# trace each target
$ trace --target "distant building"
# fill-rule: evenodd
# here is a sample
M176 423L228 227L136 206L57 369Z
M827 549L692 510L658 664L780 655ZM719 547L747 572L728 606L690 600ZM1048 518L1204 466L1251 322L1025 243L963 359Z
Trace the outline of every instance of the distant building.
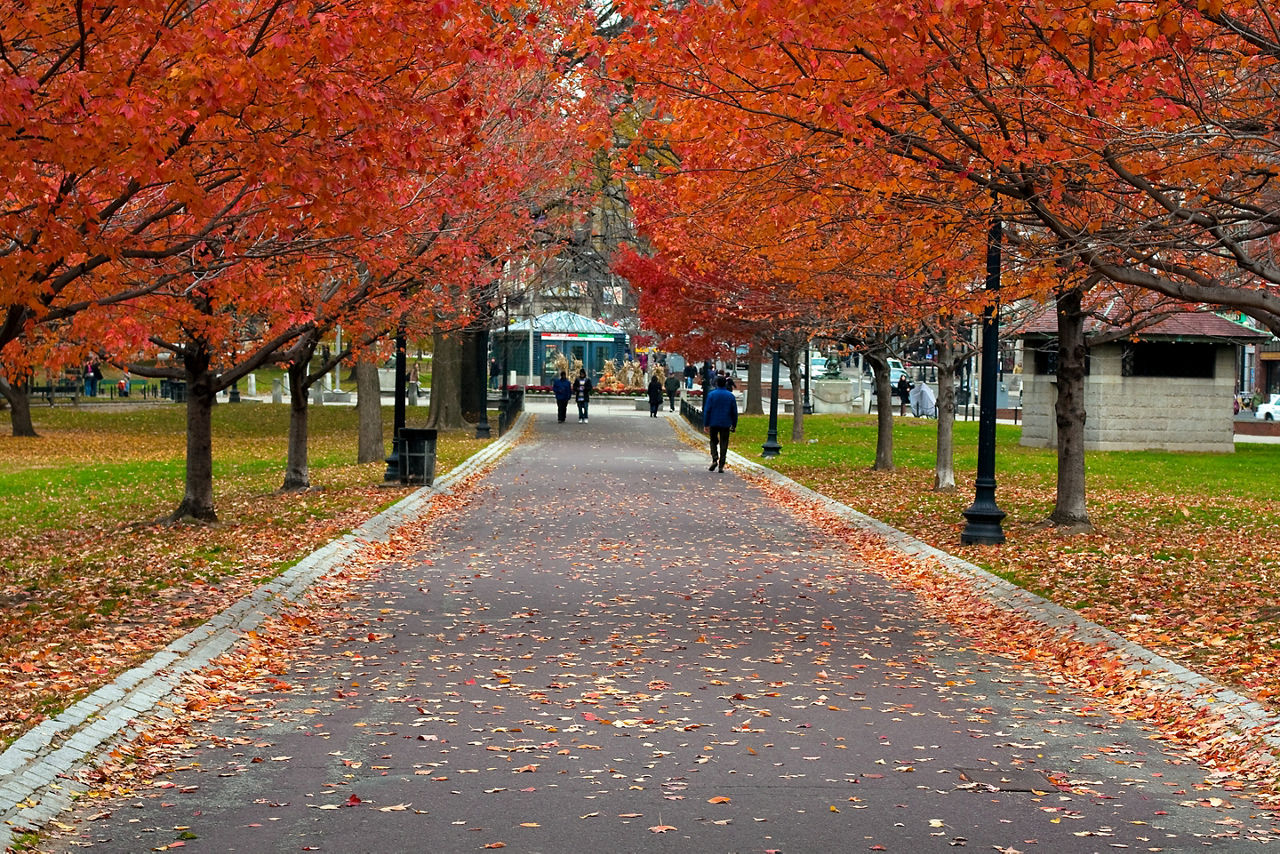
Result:
M1124 450L1233 451L1233 400L1238 387L1239 348L1268 340L1270 335L1210 312L1184 311L1166 317L1123 339L1088 347L1084 395L1086 415L1085 444L1087 450ZM1056 385L1057 317L1051 307L1031 319L1019 330L1023 346L1022 445L1035 447L1057 446ZM1121 329L1091 318L1085 324L1086 339Z
M500 362L505 357L509 370L517 374L519 384L550 385L555 376L554 361L556 354L581 361L592 380L598 380L603 371L605 361L612 359L619 365L628 351L628 334L622 329L570 311L557 311L514 323L507 329L496 329L491 338L491 351Z

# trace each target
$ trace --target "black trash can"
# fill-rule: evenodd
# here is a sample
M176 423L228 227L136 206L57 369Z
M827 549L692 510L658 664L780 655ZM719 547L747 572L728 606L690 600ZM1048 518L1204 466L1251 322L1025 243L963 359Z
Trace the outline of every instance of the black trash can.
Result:
M400 432L399 474L401 483L430 485L433 481L436 460L437 430L433 429L404 427Z

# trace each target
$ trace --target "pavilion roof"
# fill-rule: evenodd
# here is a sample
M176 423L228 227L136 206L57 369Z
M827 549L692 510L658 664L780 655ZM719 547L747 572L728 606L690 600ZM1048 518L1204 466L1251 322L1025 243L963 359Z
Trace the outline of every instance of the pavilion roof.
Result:
M626 332L622 328L604 323L570 311L557 311L544 314L530 320L526 319L513 324L508 328L512 331L528 331L531 327L538 332L617 334Z

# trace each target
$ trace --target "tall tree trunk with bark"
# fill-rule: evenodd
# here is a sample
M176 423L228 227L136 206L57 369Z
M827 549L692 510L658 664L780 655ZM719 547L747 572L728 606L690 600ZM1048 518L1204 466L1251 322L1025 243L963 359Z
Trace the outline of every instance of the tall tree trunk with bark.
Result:
M804 399L803 387L804 381L797 366L802 365L803 350L793 349L788 355L787 361L789 368L793 399L792 412L793 416L792 420L791 441L795 443L803 443L805 439L804 426L803 397Z
M954 460L954 420L956 399L955 390L955 379L959 362L958 349L950 332L935 336L938 356L937 432L934 491L951 492L956 491Z
M890 471L894 470L893 457L893 395L889 379L888 352L877 350L867 352L867 360L871 363L875 388L877 413L877 437L875 461L873 471Z
M376 363L364 358L357 360L354 371L357 392L358 444L358 463L380 462L384 460L385 454L380 386Z
M301 491L310 488L308 453L309 424L308 415L308 381L309 359L296 359L288 365L287 372L290 390L290 421L288 434L286 466L282 491Z
M430 411L426 426L439 431L460 430L466 427L462 412L460 395L463 372L463 350L460 339L454 335L435 333L433 339L432 382L430 400Z
M208 522L217 521L213 497L212 448L212 410L214 402L214 378L210 370L211 358L207 347L202 343L193 341L187 345L183 360L187 386L186 423L187 434L186 453L185 492L182 502L169 518L172 523L188 518Z
M1086 505L1084 435L1086 418L1084 397L1087 351L1084 334L1083 291L1079 288L1071 288L1060 293L1057 302L1058 347L1057 362L1057 396L1055 406L1058 459L1056 502L1047 522L1059 527L1065 527L1082 532L1092 530Z
M0 377L0 393L9 404L11 412L11 423L12 437L37 437L31 416L29 396L24 388L10 384L5 378Z
M749 348L748 359L747 384L744 411L745 415L764 415L763 405L762 382L763 368L762 363L763 349L758 342L752 342Z

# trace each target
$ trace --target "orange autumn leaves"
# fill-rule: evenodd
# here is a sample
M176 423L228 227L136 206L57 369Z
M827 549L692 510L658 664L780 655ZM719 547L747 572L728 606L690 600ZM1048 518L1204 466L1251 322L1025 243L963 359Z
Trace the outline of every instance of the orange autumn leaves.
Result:
M1280 54L1266 4L1249 0L1197 5L1156 0L1116 5L1060 0L1026 6L972 2L835 3L783 1L653 8L633 3L634 39L614 46L615 72L629 76L656 112L642 139L671 149L661 181L634 178L640 219L655 248L693 271L740 266L762 292L795 280L843 316L897 309L909 316L924 277L972 280L981 252L975 230L996 210L1016 227L1020 263L1006 271L1006 292L1040 295L1076 263L1111 279L1191 302L1250 307L1274 329L1280 324L1267 222L1276 212L1274 196L1248 179L1257 170L1268 171L1275 129L1247 138L1231 129L1253 125L1280 73ZM1151 257L1152 233L1161 234L1159 259Z
M971 580L948 573L924 560L904 568L901 554L876 536L829 516L819 523L831 534L856 547L870 569L919 593L924 607L988 650L1043 669L1044 674L1088 692L1117 713L1155 722L1164 738L1180 745L1199 761L1233 771L1275 803L1280 803L1280 776L1268 752L1212 711L1153 681L1122 653L1099 644L1070 639L1065 632L1003 607L978 592ZM1151 598L1140 633L1131 632L1124 608L1079 608L1082 614L1138 641L1246 690L1250 689L1221 668L1204 668L1204 660L1248 662L1265 688L1252 691L1259 699L1273 701L1280 643L1273 628L1268 637L1271 651L1256 655L1269 644L1251 632L1242 633L1238 615L1261 606L1261 589L1252 595L1247 587L1207 585L1191 619L1184 606L1173 607L1161 595L1184 593L1197 586L1194 566L1177 579L1141 586L1128 577L1113 592L1133 597L1138 590ZM855 497L847 483L805 478L823 492L888 521L941 548L954 551L955 526L928 513L909 513L915 523L889 508L902 505L905 478L879 477L874 485L863 480ZM1057 554L1070 551L1072 543L1043 532L1003 547L997 555L987 550L973 557L995 562L998 572L1018 574L1023 584L1069 606L1079 594L1065 585L1080 581L1069 573L1051 583L1049 570ZM783 504L792 504L812 519L813 509L786 490L762 481L761 486ZM1135 540L1133 551L1151 550L1151 541ZM1182 648L1169 648L1167 640L1182 637ZM1113 546L1111 551L1129 553L1128 546ZM1187 623L1199 624L1199 629L1187 632Z

